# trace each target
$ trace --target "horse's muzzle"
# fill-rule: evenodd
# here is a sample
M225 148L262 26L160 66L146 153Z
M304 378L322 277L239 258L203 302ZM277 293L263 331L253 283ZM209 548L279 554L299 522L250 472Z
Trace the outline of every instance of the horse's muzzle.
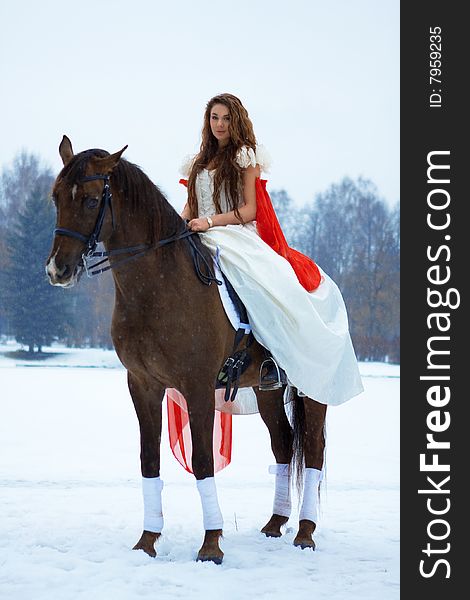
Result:
M49 281L51 285L69 288L75 285L78 281L82 272L82 268L80 263L73 268L69 264L59 265L56 263L55 256L52 256L47 263L45 268Z

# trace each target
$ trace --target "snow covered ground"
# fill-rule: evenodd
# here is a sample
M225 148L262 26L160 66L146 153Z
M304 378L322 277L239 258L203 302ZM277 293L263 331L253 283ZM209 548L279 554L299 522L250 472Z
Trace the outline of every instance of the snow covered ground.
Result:
M44 362L24 361L2 355L18 346L4 343L0 350L0 597L15 600L71 599L112 600L187 598L217 599L284 598L327 600L386 600L399 598L399 366L374 363L361 363L365 392L344 405L329 410L327 432L327 477L322 494L322 518L315 536L317 551L301 550L292 546L297 524L295 510L282 539L266 539L259 531L271 514L274 477L268 474L268 465L273 463L268 434L258 415L234 417L232 464L216 476L219 498L225 522L222 546L225 556L222 566L194 561L203 537L201 508L194 479L173 459L165 433L162 445L162 468L165 527L156 559L131 549L140 536L142 525L138 426L126 385L126 376L113 351L50 349L62 353Z

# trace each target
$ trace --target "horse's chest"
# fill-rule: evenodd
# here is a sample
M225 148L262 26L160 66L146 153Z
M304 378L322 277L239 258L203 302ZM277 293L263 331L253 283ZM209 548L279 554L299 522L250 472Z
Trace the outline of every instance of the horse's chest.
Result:
M152 360L160 353L162 344L160 340L161 335L155 328L151 320L147 315L149 312L143 309L137 312L133 311L114 310L111 332L112 338L118 355L123 363L126 367L136 357L149 355L149 350L152 354Z

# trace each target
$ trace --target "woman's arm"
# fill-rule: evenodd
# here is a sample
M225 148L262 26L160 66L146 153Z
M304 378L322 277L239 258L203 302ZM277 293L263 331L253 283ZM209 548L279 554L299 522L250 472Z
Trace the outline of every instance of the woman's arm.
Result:
M180 214L181 218L190 220L190 211L189 206L187 201L181 213Z
M255 183L256 177L260 177L260 168L257 164L256 167L250 166L245 169L243 175L243 192L245 204L237 210L245 223L256 219L256 196ZM240 224L240 220L236 216L234 210L226 213L211 215L213 226L224 226L230 224ZM206 217L191 220L188 225L193 231L199 231L203 232L210 228Z

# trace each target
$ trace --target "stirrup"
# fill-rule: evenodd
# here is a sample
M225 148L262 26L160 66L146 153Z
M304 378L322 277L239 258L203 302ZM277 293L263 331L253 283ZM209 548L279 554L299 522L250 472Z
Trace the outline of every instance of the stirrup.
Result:
M279 389L283 387L283 385L287 383L287 378L285 373L277 364L273 357L269 357L263 361L260 367L259 386L258 385L260 391L269 391ZM263 373L264 368L266 371Z

